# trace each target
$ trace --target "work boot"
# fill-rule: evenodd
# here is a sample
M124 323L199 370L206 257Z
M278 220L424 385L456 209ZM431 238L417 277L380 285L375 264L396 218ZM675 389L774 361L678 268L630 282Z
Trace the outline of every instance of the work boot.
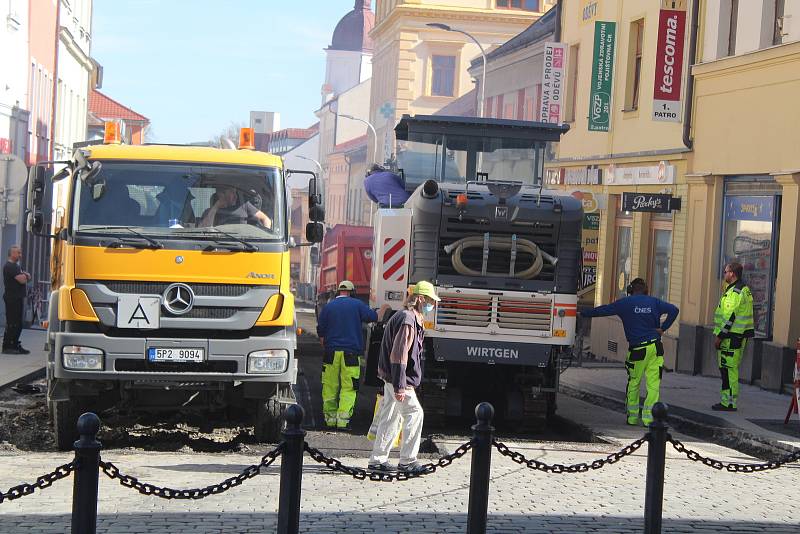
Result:
M398 466L398 471L402 473L411 474L424 474L429 472L429 468L417 461L412 462L407 464L399 463Z
M392 465L388 462L381 463L372 463L368 464L368 470L373 472L384 473L394 473L397 469Z
M18 348L14 347L3 347L2 349L2 353L5 354L21 354Z
M30 351L22 347L21 344L19 344L15 347L18 352L18 354L30 354Z
M711 409L715 411L721 411L736 412L737 408L733 406L728 406L721 403L717 403L712 406Z

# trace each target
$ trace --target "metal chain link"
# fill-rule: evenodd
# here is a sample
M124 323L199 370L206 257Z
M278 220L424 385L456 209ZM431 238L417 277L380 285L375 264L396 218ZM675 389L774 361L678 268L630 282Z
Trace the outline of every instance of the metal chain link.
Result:
M282 442L274 449L263 456L260 463L248 466L238 475L226 479L220 483L211 485L204 488L182 489L175 489L167 487L159 487L152 484L140 482L135 476L122 474L114 463L100 461L100 468L109 478L118 480L122 486L135 489L144 495L150 495L166 499L200 499L225 492L260 474L262 469L272 464L283 452L285 444Z
M729 463L704 456L693 450L689 449L680 441L667 434L667 441L672 444L676 451L685 455L691 460L703 463L705 465L718 470L724 469L730 472L750 473L776 469L784 465L800 460L800 451L789 454L778 460L764 463L750 464Z
M36 489L42 490L49 487L55 482L69 476L75 470L75 463L73 461L58 467L53 471L37 478L33 484L25 483L10 488L7 492L0 492L0 503L6 501L14 500L24 496L30 495L34 493Z
M582 473L601 468L617 462L623 458L632 454L637 450L648 440L647 434L645 437L639 439L629 444L618 452L609 455L605 458L595 460L590 463L581 463L569 465L555 464L550 465L539 461L535 459L529 459L520 453L513 451L503 443L494 438L493 444L500 454L508 457L518 464L525 464L528 468L550 473Z
M333 470L349 475L358 480L366 480L386 482L403 481L434 473L439 468L447 467L455 460L464 456L473 446L472 440L459 446L453 453L439 458L437 462L423 464L424 470L418 473L404 472L381 472L345 465L338 459L328 457L319 450L310 446L305 442L304 447L313 460L328 467Z

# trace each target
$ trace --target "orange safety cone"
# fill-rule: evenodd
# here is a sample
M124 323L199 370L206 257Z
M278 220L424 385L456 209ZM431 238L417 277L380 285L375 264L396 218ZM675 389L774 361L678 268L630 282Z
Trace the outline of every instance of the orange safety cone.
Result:
M796 360L794 374L794 389L789 408L784 421L784 424L788 424L790 418L793 413L800 413L800 339L798 339L796 346Z

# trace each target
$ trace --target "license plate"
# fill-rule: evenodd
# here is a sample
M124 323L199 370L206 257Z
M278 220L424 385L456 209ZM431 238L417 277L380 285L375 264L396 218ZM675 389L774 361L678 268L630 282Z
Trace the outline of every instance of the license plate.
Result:
M148 348L147 356L149 361L154 362L202 362L204 359L204 349L200 348L151 348Z

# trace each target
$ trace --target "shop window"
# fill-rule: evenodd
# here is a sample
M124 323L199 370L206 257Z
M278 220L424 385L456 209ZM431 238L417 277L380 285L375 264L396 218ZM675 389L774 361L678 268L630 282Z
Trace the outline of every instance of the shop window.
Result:
M633 217L631 212L625 211L621 211L622 204L621 195L618 195L615 222L616 235L614 272L612 298L615 300L626 296L626 289L631 280L632 260Z
M767 193L763 194L743 194L730 187L726 187L722 235L722 246L719 270L720 279L725 264L735 260L743 265L743 279L750 288L753 295L754 320L756 336L767 338L771 336L774 295L774 285L777 261L777 244L781 196Z
M431 63L432 67L431 88L431 95L438 96L454 96L455 66L456 60L455 56L433 55Z
M649 267L648 271L649 275L648 285L652 296L668 301L669 293L669 277L671 261L673 220L671 212L666 214L652 214L650 224L650 241L651 245Z
M628 54L628 65L626 89L625 110L630 111L638 109L639 100L642 60L642 55L644 24L644 20L641 19L631 23L630 28Z

